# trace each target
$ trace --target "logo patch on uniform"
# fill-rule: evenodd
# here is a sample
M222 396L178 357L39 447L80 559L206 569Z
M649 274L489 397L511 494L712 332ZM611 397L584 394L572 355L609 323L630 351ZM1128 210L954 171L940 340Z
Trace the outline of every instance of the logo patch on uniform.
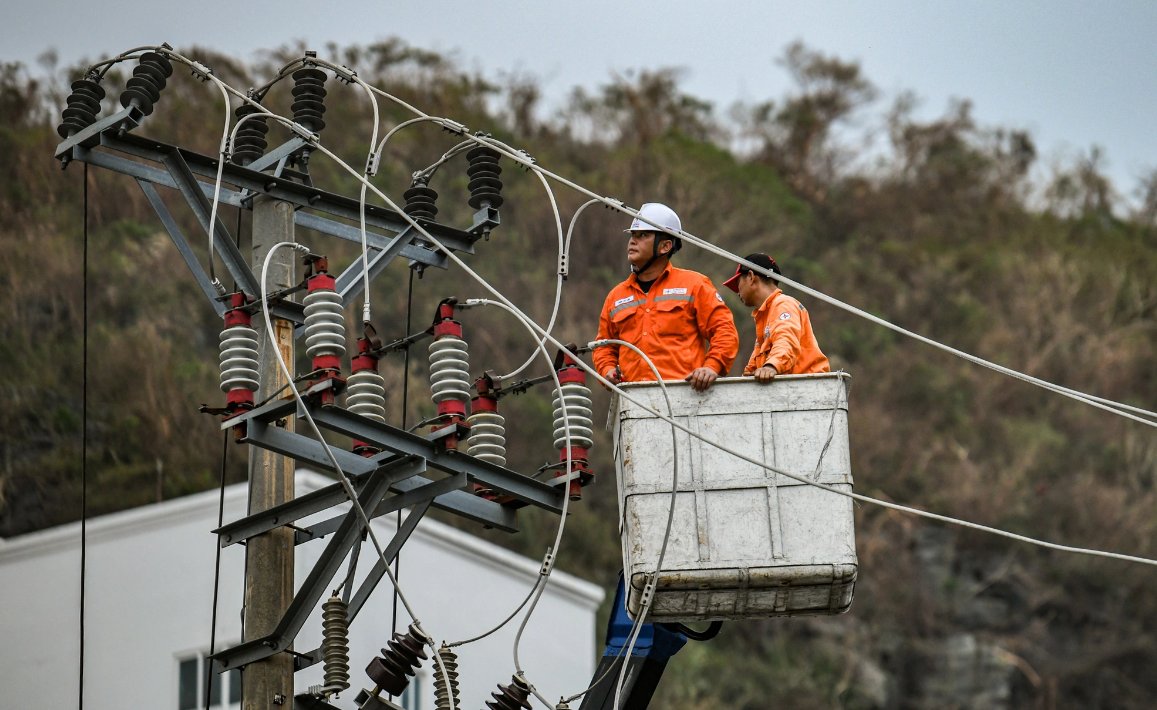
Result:
M787 320L791 317L789 313L785 312L781 314L780 313L779 320Z
M717 291L715 295L720 302L723 302L724 299L722 297Z
M688 294L688 288L667 288L663 290L663 295L678 294Z
M623 304L634 300L634 296L627 296L617 300L613 304L613 308Z

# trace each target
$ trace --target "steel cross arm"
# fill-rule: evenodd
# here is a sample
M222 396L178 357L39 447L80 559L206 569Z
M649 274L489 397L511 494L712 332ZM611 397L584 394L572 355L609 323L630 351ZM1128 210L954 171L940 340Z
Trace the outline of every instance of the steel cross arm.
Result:
M219 316L223 316L226 310L224 302L217 298L217 293L174 219L152 184L144 179L137 177L137 181L149 202L157 214L176 247L204 294L216 311Z
M368 257L368 274L370 280L374 279L384 268L410 244L410 240L417 232L411 228L406 230L399 234L386 246L370 250ZM358 258L344 271L336 278L336 289L342 298L343 305L347 306L356 296L364 290L363 265L362 259Z
M361 243L360 228L299 210L294 217L297 225L359 244ZM416 233L402 243L400 255L426 265L444 269L448 268L448 257L441 253L410 243ZM394 244L395 237L386 237L367 229L367 246L371 249L384 249ZM473 246L458 240L453 240L449 243L444 243L449 249L473 254Z
M387 564L393 561L402 547L431 506L431 499L427 498L415 506L398 528L394 536L383 551L383 556ZM347 606L347 623L351 623L385 574L386 568L380 557ZM309 658L295 657L295 672L315 664L321 660L320 648L303 655ZM460 476L465 484L464 475Z
M362 526L355 510L351 509L300 587L274 631L266 636L248 641L213 655L219 672L246 665L287 649L324 593L325 589L362 533ZM389 490L390 473L380 467L371 474L357 500L363 508L374 509Z
M73 159L174 189L180 189L177 181L169 172L147 164L127 159L114 154L92 150L76 145L73 149ZM300 210L295 210L295 223L305 228L360 244L361 239L360 228ZM411 237L401 243L401 256L426 265L442 269L448 268L448 257L441 253L411 243L416 234L408 223L403 231L412 230ZM219 203L251 210L248 197L223 185L220 189ZM396 244L396 237L386 237L367 228L367 245L373 249L385 249ZM444 243L447 248L465 253L474 253L473 244L461 238L447 237ZM196 184L207 199L211 199L215 185L197 180ZM122 145L108 135L102 137L105 146L115 148ZM140 157L163 159L161 155L148 155Z
M349 500L342 483L334 483L253 515L247 516L214 530L219 537L221 548L242 542L257 535L343 503ZM380 467L391 473L391 480L395 483L410 476L425 473L425 461L414 457L394 457L381 462ZM348 475L356 491L361 491L370 473ZM340 520L337 521L327 533L337 529ZM368 461L377 461L374 457Z
M381 502L375 510L368 512L368 518L373 519L387 514L454 491L460 491L467 487L468 482L464 472L425 484L406 492L396 495ZM344 516L336 516L311 525L307 528L296 532L294 543L298 545L322 538L334 532L339 526ZM424 469L425 460L415 459L422 463ZM421 473L425 470L414 472Z
M104 134L108 131L114 129L119 130L123 123L127 130L137 127L144 114L138 107L131 105L114 114L100 119L69 137L59 144L55 150L55 157L60 158L71 150L75 160L75 153L73 149L77 147L92 148L100 143Z
M215 216L215 223L210 226L211 208L210 200L198 186L198 182L179 151L173 149L163 157L163 162L207 235L212 231L215 236L216 250L240 289L253 298L259 297L261 290L257 278L249 267L220 218L219 214Z
M227 162L223 167L222 181L254 193L265 194L275 199L334 215L355 222L359 222L359 200L293 181L287 178L277 178L252 169ZM179 152L193 173L215 181L217 172L217 157L209 156L130 133L118 138L114 132L105 131L101 136L101 145L138 157L159 162L173 150ZM403 231L411 225L401 214L389 208L367 203L365 209L367 226L380 228L396 234ZM482 236L435 222L428 222L423 226L435 237L449 248L464 251Z
M437 443L395 427L366 418L336 407L321 407L307 404L314 421L320 426L401 454L423 456L432 467L451 473L466 472L471 480L518 500L558 514L562 513L564 493L554 487L505 468L481 460L460 452L448 452Z
M322 444L315 440L251 418L247 425L247 436L243 441L280 454L289 456L300 462L327 470L332 470L332 465ZM434 507L484 525L512 533L518 531L517 514L516 510L462 491L454 491L439 496L433 503ZM377 467L374 459L369 459L338 448L332 448L333 453L346 475L362 475L370 472ZM420 474L396 482L390 487L396 492L405 493L431 482ZM294 413L291 405L282 415Z
M263 171L271 167L275 167L282 158L286 158L292 155L306 145L306 141L298 135L294 135L289 140L255 160L246 166L249 170L259 172Z
M394 537L384 551L385 563L392 562L405 542L429 509L432 499L428 498L416 505L401 523ZM351 623L372 593L378 583L385 574L386 568L380 557L349 603L347 617ZM460 478L465 486L465 475L461 474L453 478Z

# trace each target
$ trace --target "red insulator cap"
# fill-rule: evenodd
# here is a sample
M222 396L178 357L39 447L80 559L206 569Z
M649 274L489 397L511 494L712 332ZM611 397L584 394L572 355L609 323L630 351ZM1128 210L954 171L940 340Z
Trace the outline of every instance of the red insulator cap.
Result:
M251 390L241 388L231 390L225 394L228 405L237 405L241 404L254 405L254 394Z
M335 355L322 355L312 359L312 366L314 370L340 370L341 365L339 356Z
M239 292L231 294L230 302L230 309L225 312L224 317L224 325L226 328L239 325L252 326L252 317L250 313L239 309L243 308L246 304L246 299L244 293Z
M319 290L325 290L336 291L336 280L324 272L313 275L307 279L307 288L310 293Z
M368 370L377 371L378 365L378 358L370 354L372 347L368 339L363 337L357 340L357 349L359 354L351 359L351 371L355 373Z
M570 460L577 462L587 462L589 458L587 449L579 447L570 447ZM567 454L567 450L564 448L560 450L560 462L565 463L568 459Z
M557 372L560 383L578 383L586 385L586 372L580 368L571 366Z
M483 412L498 412L498 401L496 397L488 395L480 395L475 397L471 401L471 409L472 413Z
M438 415L449 414L454 414L465 415L465 403L459 400L444 400L438 404Z

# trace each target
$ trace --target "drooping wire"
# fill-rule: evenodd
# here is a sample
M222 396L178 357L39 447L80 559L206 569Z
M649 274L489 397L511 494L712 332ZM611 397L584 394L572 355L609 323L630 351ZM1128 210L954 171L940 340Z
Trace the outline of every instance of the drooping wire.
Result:
M410 348L406 347L404 354L404 363L401 414L401 427L406 430L407 422L407 412L410 354ZM412 306L414 269L410 268L408 280L405 335L409 336L412 323ZM398 592L395 587L393 597L391 638L397 631ZM394 576L398 579L400 566L400 549L394 559ZM402 510L397 511L397 525L399 530L402 523Z
M213 599L211 617L211 632L209 656L211 657L215 652L216 628L218 608L221 555L221 547L218 540L215 555ZM223 527L223 516L226 482L228 448L230 432L226 430L223 434L223 441L219 493L218 517L217 528ZM212 685L213 673L206 671L205 709L209 710ZM236 244L240 249L243 210L239 205L237 209ZM234 279L232 289L236 292L237 285Z
M939 521L979 530L1059 551L1098 556L1157 566L1157 560L1090 549L1059 545L959 519L837 489L780 469L737 452L692 430L671 418L658 413L657 418L714 447L764 469L778 473L803 483L860 501ZM403 217L428 241L473 279L532 327L543 340L558 348L566 348L563 344L520 310L495 287L408 215L402 213ZM575 363L602 384L626 399L643 407L648 407L580 360ZM335 154L318 144L318 148L351 175L357 176L356 172ZM395 211L401 212L396 203L378 189L368 186ZM745 264L750 263L731 254L732 259ZM678 236L688 237L687 233L681 232Z
M83 169L82 268L82 398L81 499L80 609L79 655L78 709L84 710L85 629L85 618L87 549L87 491L88 375L88 251L89 244L88 233L89 191L88 163L86 162Z
M216 633L219 590L221 551L220 540L216 545L213 595L209 654L210 658L215 652ZM227 462L230 431L226 429L223 433L223 444L221 458L218 516L217 527L220 528L223 524L223 515L226 481ZM209 710L212 686L214 673L210 672L211 669L207 668L203 671L206 677L205 692L205 710ZM210 662L206 657L206 663Z

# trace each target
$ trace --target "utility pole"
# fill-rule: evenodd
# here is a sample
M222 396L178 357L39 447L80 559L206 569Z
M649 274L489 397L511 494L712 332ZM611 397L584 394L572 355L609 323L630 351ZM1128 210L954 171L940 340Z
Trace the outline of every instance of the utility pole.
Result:
M246 551L244 641L260 638L274 631L294 596L294 530L288 527L279 527L248 540ZM287 710L293 703L293 657L284 652L244 666L242 710ZM294 460L259 447L249 446L249 516L294 499ZM259 195L254 198L252 229L253 272L260 279L262 265L270 249L280 241L294 241L294 204ZM294 364L294 323L273 317L274 338L266 340L264 319L254 317L254 326L262 343L259 402L285 385L286 381L270 345L276 344L289 368ZM271 292L294 286L294 250L282 247L269 265L267 290ZM285 429L294 431L294 417L286 417Z

